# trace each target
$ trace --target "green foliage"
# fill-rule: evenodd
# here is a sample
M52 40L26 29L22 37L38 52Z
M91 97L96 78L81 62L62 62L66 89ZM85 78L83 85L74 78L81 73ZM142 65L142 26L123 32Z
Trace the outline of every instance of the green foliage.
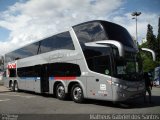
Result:
M156 47L156 38L154 34L153 33L153 27L149 24L148 23L147 36L146 34L147 44L148 48L149 48L155 51Z
M156 66L157 66L157 62L154 62L152 59L152 57L150 53L146 52L141 52L141 54L143 62L142 61L143 65L143 68L144 72L153 71Z
M143 48L148 48L148 46L147 42L146 42L142 44L138 47Z
M156 54L156 61L153 61L152 58L151 53L146 52L142 51L141 54L143 62L143 68L144 72L146 72L154 70L154 68L160 65L160 17L159 19L159 25L157 39L156 37L153 33L153 28L149 23L147 27L148 27L146 37L147 41L139 46L139 48L148 48L154 50Z
M157 44L156 48L157 58L159 62L160 60L160 17L159 17L158 30L157 41L156 46Z

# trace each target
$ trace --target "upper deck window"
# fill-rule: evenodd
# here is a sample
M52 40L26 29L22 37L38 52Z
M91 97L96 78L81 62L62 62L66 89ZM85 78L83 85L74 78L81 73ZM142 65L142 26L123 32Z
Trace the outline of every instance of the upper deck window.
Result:
M61 33L45 39L41 41L40 46L39 53L43 53L48 52L55 50L64 49L74 50L75 49L73 43L72 39L69 32L63 32L65 33Z
M118 25L113 23L107 22L101 22L103 27L104 28L107 35L107 36L106 40L107 38L111 40L116 40L122 43L123 45L134 48L135 45L134 44L133 40L127 30L121 26Z
M39 54L48 52L56 50L65 49L73 50L75 49L73 43L72 39L69 32L64 32L59 34L58 34L48 38L42 40L28 45L16 50L9 53L5 55L5 62L9 62L20 59L32 56Z
M95 22L93 23L89 23L76 26L74 28L75 31L80 43L84 43L97 41L100 40L104 40L106 37L105 33L102 27L99 23Z
M73 27L78 39L80 43L80 44L90 42L105 40L115 40L120 42L124 45L130 47L135 48L135 44L134 44L133 40L127 30L121 26L110 22L104 21L94 21L86 23L85 23L78 25L77 25Z

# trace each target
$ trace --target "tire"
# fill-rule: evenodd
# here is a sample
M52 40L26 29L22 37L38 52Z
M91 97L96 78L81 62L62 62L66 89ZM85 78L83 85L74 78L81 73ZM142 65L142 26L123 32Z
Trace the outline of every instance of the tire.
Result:
M14 92L19 92L18 83L16 82L14 82Z
M60 100L65 100L66 96L64 85L61 83L59 83L56 88L56 97Z
M10 90L14 92L14 83L12 81L10 85Z
M73 85L71 92L71 96L73 101L77 103L82 103L84 101L84 97L82 87L78 84L74 84L76 85Z

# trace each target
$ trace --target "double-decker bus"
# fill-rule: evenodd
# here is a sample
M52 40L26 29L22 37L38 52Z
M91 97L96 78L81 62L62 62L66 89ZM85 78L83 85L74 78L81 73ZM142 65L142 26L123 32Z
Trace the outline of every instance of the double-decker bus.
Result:
M71 96L72 100L78 103L82 102L85 98L101 100L114 101L123 101L141 96L143 96L145 90L144 83L142 76L142 65L141 60L138 49L130 35L127 30L123 27L119 25L107 21L95 20L72 26L69 30L38 41L32 43L20 48L5 54L4 59L4 66L6 73L5 80L5 86L10 88L14 91L23 90L32 91L38 93L43 93L54 94L58 99L63 100L68 96Z

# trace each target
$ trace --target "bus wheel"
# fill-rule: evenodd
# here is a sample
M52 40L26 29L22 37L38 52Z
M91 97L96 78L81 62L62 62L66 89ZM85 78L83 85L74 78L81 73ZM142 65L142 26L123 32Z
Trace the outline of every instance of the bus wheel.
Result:
M82 103L84 100L83 91L80 85L79 84L75 84L72 88L71 95L73 101L77 103Z
M14 83L12 81L10 85L10 90L13 91L14 91Z
M62 83L59 83L56 88L56 97L61 100L64 100L66 97L65 89Z
M14 91L17 92L19 91L18 84L16 81L14 84Z

